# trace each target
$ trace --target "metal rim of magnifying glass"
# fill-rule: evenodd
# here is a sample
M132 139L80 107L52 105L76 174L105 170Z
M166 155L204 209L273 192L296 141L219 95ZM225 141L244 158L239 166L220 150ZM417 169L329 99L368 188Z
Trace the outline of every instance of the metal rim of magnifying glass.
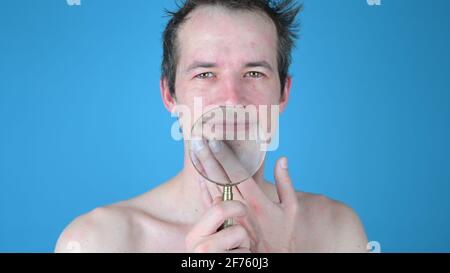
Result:
M209 178L202 173L197 167L192 158L191 154L189 154L189 158L192 164L196 170L201 176L207 180L220 186L234 186L239 184L249 179L255 175L261 167L266 155L266 151L265 150L262 154L260 161L257 167L253 173L246 178L236 182L226 184L215 181ZM221 106L215 107L207 111L200 116L194 123L191 129L191 133L190 138L191 138L188 142L188 148L190 153L194 153L191 149L191 145L194 128L195 128L197 123L202 121L203 117L209 113L213 111L217 111L217 109L223 109L230 108L234 109L238 107L234 106L230 106L224 105L226 106ZM259 121L257 124L259 131ZM203 140L203 137L200 139Z

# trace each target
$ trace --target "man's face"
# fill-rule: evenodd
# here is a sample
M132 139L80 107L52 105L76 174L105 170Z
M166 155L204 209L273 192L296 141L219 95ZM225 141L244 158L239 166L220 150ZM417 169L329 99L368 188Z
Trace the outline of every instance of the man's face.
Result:
M258 12L234 11L225 8L212 6L204 6L194 10L178 31L178 61L175 84L176 96L176 104L188 106L193 114L195 97L202 98L203 108L209 105L278 105L280 101L281 90L277 66L277 33L273 22L266 16Z

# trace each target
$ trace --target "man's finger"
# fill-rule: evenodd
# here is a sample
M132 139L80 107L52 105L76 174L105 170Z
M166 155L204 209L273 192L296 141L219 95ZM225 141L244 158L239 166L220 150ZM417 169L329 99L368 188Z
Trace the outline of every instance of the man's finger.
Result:
M216 196L222 196L222 192L221 187L214 183L215 182L207 181L205 180L208 189L211 195L211 196L215 197Z
M221 165L226 172L231 181L235 182L245 180L238 185L235 191L237 199L249 201L253 204L270 201L262 191L256 183L252 177L248 177L248 172L242 165L240 161L235 154L225 142L214 140L212 140L208 143L214 156Z
M196 157L200 163L203 167L205 174L205 176L209 178L214 181L226 183L229 182L228 177L222 167L216 159L212 153L209 148L204 142L203 140L192 140L191 145L192 145L192 149Z
M206 183L203 177L198 177L197 181L198 180L201 193L201 197L203 205L205 209L210 208L213 203L213 199L208 189L207 188Z
M207 244L207 252L222 252L238 248L246 249L245 248L250 249L250 239L247 233L246 229L239 225L233 225L214 234L206 241L202 243Z
M222 225L224 220L228 218L239 217L245 216L247 213L247 209L243 203L235 200L223 202L218 202L201 217L197 224L195 224L190 233L194 236L198 237L212 235L210 234L216 233L218 228Z
M252 177L241 183L236 186L238 188L239 192L243 198L248 204L253 206L257 204L263 205L263 204L268 202L272 202L265 194L255 180Z
M243 165L232 149L228 145L226 142L218 140L212 139L208 143L214 156L223 168L230 179L232 183L242 181L248 178L249 174L247 170L243 167Z
M281 157L277 162L275 168L275 175L276 185L278 196L282 205L288 206L297 202L296 192L292 184L292 182L288 172L288 163L286 157Z

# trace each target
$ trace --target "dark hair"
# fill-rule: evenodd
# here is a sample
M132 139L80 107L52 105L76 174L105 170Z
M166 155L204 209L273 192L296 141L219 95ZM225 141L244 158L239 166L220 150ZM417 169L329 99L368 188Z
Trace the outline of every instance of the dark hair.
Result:
M278 70L281 86L281 95L283 92L286 78L288 74L288 69L291 62L291 51L294 46L294 41L297 37L298 28L298 24L295 20L296 16L302 10L303 4L296 5L293 0L281 0L277 1L269 0L185 0L182 5L178 4L178 10L174 12L165 10L170 18L163 33L163 58L161 68L161 78L166 78L170 93L175 99L175 84L176 70L178 58L177 45L177 31L189 13L199 6L210 5L215 5L224 7L233 10L242 10L262 12L266 14L274 22L277 32L278 39L277 44L277 54Z

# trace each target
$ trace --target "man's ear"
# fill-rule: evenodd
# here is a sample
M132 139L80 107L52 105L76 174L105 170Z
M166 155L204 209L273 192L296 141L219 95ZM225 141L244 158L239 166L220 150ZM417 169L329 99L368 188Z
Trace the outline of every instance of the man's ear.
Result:
M165 107L168 111L172 113L176 104L176 102L174 98L171 94L169 89L168 84L167 78L163 77L165 78L161 78L160 83L160 90L162 99Z
M279 104L280 110L282 113L287 106L287 105L291 89L292 79L292 77L291 76L287 76L285 82L283 95L280 98Z

